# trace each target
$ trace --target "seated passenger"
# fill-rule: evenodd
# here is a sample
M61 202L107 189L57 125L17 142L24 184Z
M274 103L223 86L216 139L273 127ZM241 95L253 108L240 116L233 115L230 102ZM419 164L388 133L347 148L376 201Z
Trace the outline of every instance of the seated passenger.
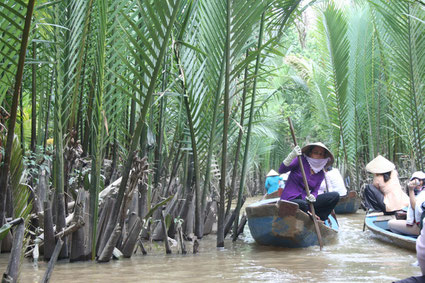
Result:
M421 171L416 171L418 172L413 173L412 177L407 185L409 193L410 204L407 213L407 220L399 219L391 219L388 223L389 229L394 232L407 235L411 235L418 236L420 233L420 227L421 216L423 212L422 205L425 201L425 189L424 185L425 177L425 173ZM419 195L415 196L415 191L417 191Z
M347 194L347 190L345 186L343 178L338 168L334 168L330 165L325 172L325 178L321 184L319 191L319 195L325 192L338 192L340 196L341 197L346 195Z
M282 200L288 200L297 203L300 209L307 213L309 207L308 203L313 203L316 214L322 221L326 220L331 212L339 201L339 194L336 192L331 192L318 195L320 185L324 179L324 167L331 165L334 161L334 157L327 147L322 142L318 142L308 144L301 149L298 145L292 150L282 163L279 169L279 173L283 173L290 172L290 173L281 197ZM301 156L301 160L304 168L307 181L310 191L309 197L307 197L303 177L297 156Z
M278 190L279 186L279 183L284 179L278 175L280 174L273 170L270 170L268 174L266 176L265 187L267 195L268 194L270 194Z
M402 191L397 172L394 164L379 154L376 158L369 162L366 166L367 171L374 174L373 180L373 184L368 184L364 191L364 203L367 209L383 212L387 214L391 214L408 206L409 204L409 198L406 193Z
M422 219L422 227L421 232L416 242L416 255L420 269L421 269L422 276L413 276L399 281L395 281L395 283L418 283L425 282L425 226Z
M289 173L283 173L285 174L280 174L280 176L282 179L279 183L279 190L280 188L282 192L284 188L289 175Z

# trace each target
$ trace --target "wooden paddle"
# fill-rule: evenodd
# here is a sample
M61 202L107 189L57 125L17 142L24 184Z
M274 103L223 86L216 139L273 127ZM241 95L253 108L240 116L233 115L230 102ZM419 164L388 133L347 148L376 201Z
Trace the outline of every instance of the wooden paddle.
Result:
M323 244L322 239L315 212L313 203L308 202L312 216L315 228L316 233L317 235L320 248L320 250L322 250ZM306 194L308 198L310 194L310 192L309 187L306 176L302 161L301 156L298 156L298 161L303 178ZM295 146L297 146L297 143L292 122L290 117L288 117L288 120L293 140Z

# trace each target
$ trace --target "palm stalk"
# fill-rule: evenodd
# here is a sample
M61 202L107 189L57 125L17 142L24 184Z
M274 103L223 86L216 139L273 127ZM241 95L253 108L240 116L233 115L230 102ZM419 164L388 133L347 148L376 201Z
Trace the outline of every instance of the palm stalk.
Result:
M244 84L242 94L242 98L240 121L240 127L236 144L235 157L233 164L233 169L231 183L225 215L225 218L229 214L233 197L235 191L237 174L238 172L237 168L239 161L242 140L244 133L243 128L244 124L245 114L246 95L248 90L248 65L245 69L244 78ZM247 58L249 53L247 49L246 54Z
M231 27L231 0L227 0L226 13L226 30L225 61L224 84L224 95L223 99L224 103L223 110L223 120L222 143L221 168L221 174L219 188L220 186L220 198L218 212L217 240L217 247L224 247L224 217L225 201L226 179L227 169L226 171L227 159L227 146L228 134L229 112L229 103L230 81L230 70L231 72L230 63L230 50L231 42L230 44L231 35L230 37Z
M108 126L104 124L103 98L104 88L105 66L106 31L107 27L107 6L105 1L98 0L97 5L98 11L97 16L98 22L96 62L97 70L96 75L98 79L96 95L95 94L94 114L95 120L93 132L94 136L92 162L92 172L90 191L90 217L91 257L94 261L96 254L96 245L98 210L98 196L100 191L101 169L103 157L104 142L103 144L104 128Z
M377 0L371 1L373 8L380 14L382 26L377 30L379 33L387 35L385 46L385 55L389 58L394 70L391 74L391 79L395 82L392 90L398 99L391 99L391 112L398 114L390 117L395 129L394 134L401 139L408 148L417 168L423 168L423 155L425 131L421 126L425 120L421 114L424 104L424 92L421 86L425 78L424 72L425 68L424 55L425 40L423 36L425 31L425 27L423 23L417 20L424 17L424 11L420 4L408 0L398 1L394 6L384 1Z
M249 153L249 147L250 143L254 112L255 104L257 81L257 76L259 71L259 67L261 56L261 49L263 37L263 32L265 17L265 12L263 12L260 22L260 26L258 39L256 63L255 65L254 76L249 115L248 128L246 138L244 156L240 183L238 195L238 200L236 208L235 219L233 229L233 242L237 239L238 235L239 217L240 211L242 204L242 200L245 187L245 182L247 170L247 164Z
M35 152L36 146L36 133L37 115L36 98L37 94L36 81L36 70L37 72L36 64L33 63L32 66L32 109L31 118L32 116L31 123L31 138L30 147L31 151ZM33 42L32 47L33 51L32 49L33 61L37 60L36 59L36 46L37 48L36 42Z
M31 25L32 16L34 8L35 0L29 0L27 7L27 12L25 18L25 22L22 34L22 38L20 46L20 50L14 89L12 107L11 107L9 124L6 145L3 160L3 164L0 170L0 228L3 224L5 211L7 184L8 180L12 149L17 113L18 102L20 97L26 52L27 48Z
M74 83L72 87L73 88L72 92L71 105L68 129L69 133L73 129L76 121L77 111L77 100L79 89L80 91L79 85L82 80L81 78L82 68L84 60L83 59L85 52L85 43L87 39L89 28L90 16L92 8L93 0L89 0L87 4L83 2L81 9L78 10L78 14L74 18L81 18L82 23L78 23L83 25L81 37L81 40L77 49L77 54L75 68ZM88 6L84 7L84 4Z
M326 39L326 48L328 59L326 63L330 76L331 87L330 98L328 101L328 112L330 115L332 124L336 125L334 132L334 140L342 150L342 157L347 165L349 164L354 165L354 147L350 143L354 142L354 104L351 96L347 89L349 48L349 43L347 37L347 24L343 12L339 10L332 4L328 4L323 14L322 26Z
M168 44L168 40L170 36L179 8L180 0L176 0L171 8L171 15L169 15L168 22L163 22L161 26L156 28L165 29L165 34L163 34L159 49L157 54L151 54L155 55L156 59L150 79L144 101L136 127L131 142L123 170L122 178L115 204L112 211L112 216L105 233L106 238L109 238L113 231L118 216L128 181L131 168L136 151L142 132L145 127L146 116L149 109L151 100L156 86L156 81L160 72L163 59L165 55ZM168 10L168 1L155 1L154 5L158 5L156 12L163 13ZM157 40L163 31L157 30L158 34L151 34ZM164 14L161 14L162 17L154 18L154 21L165 19ZM152 9L153 8L149 2L144 2L148 9ZM145 37L140 32L138 36ZM138 28L133 24L132 24L133 28ZM141 12L143 12L143 5L141 8ZM145 56L144 59L149 59ZM130 19L127 20L131 23ZM127 64L129 62L123 62Z
M205 127L209 128L208 140L206 159L204 182L202 191L201 210L205 213L207 195L210 190L212 165L214 156L215 150L219 137L218 121L220 116L219 110L223 86L225 63L225 56L223 48L225 41L225 36L224 32L225 26L225 11L223 7L225 6L225 1L204 1L201 5L201 38L203 50L206 55L205 81L206 89L210 93L206 95L211 98L209 115L212 118L208 119L209 125Z

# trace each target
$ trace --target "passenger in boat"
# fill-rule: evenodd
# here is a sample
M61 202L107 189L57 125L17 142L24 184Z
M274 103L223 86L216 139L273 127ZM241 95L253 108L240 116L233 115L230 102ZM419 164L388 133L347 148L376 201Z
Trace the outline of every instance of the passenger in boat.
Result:
M319 191L319 195L325 192L338 192L340 196L341 197L346 195L347 194L347 190L345 186L343 178L338 168L334 168L330 166L325 169L325 178L321 184Z
M267 195L268 194L270 194L278 190L279 186L279 184L283 179L284 178L280 177L278 173L274 170L270 170L268 174L266 176L265 187Z
M290 173L281 197L282 200L288 200L297 203L300 209L307 212L309 208L308 203L313 203L316 214L322 221L326 220L331 212L339 201L339 194L336 192L330 192L318 195L320 185L324 179L324 168L331 165L334 161L334 157L328 148L320 142L306 144L301 150L298 145L292 150L279 167L279 173L283 173L290 172ZM301 156L302 161L310 191L310 195L307 199L302 173L296 156Z
M289 175L289 173L284 173L286 174L282 174L279 176L283 179L279 182L279 190L280 188L283 192L284 187Z
M407 213L407 219L392 219L388 222L388 226L391 231L397 233L416 236L420 234L420 229L419 225L421 220L421 217L423 212L422 205L425 201L425 173L421 171L418 171L413 173L407 186L409 193L409 197L410 201ZM418 191L417 195L414 194Z
M374 174L373 183L367 185L364 191L364 203L367 208L374 211L378 211L390 214L407 207L409 204L409 198L406 193L402 189L398 178L398 174L393 163L379 154L376 158L369 162L366 166L367 171Z
M422 226L420 234L416 242L416 254L419 266L421 270L422 276L415 276L404 279L399 281L395 281L395 283L424 283L425 281L425 227L424 223L425 219L423 220L422 221Z
M425 274L425 227L424 223L425 219L422 219L422 226L420 236L417 238L416 245L417 258L423 277Z

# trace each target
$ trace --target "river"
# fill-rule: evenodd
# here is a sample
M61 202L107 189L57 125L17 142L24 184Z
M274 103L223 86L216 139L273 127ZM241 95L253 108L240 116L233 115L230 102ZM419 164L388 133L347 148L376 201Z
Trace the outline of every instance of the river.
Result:
M91 262L69 263L59 261L55 267L50 282L185 282L219 282L223 281L246 282L390 282L412 276L420 275L420 268L415 265L416 257L414 253L382 242L375 238L369 230L363 231L364 212L360 210L354 215L339 215L338 220L341 226L337 242L331 245L325 246L321 252L318 246L300 249L289 249L259 246L253 240L246 224L244 233L237 242L233 243L230 239L226 238L224 249L216 249L216 235L208 235L200 241L199 253L195 254L189 253L185 255L174 253L167 256L161 243L154 243L149 249L145 256L138 252L130 259L116 260L103 264ZM42 279L48 263L40 261L37 265L25 258L21 269L20 282L38 282ZM0 254L0 269L3 273L7 267L8 254Z

